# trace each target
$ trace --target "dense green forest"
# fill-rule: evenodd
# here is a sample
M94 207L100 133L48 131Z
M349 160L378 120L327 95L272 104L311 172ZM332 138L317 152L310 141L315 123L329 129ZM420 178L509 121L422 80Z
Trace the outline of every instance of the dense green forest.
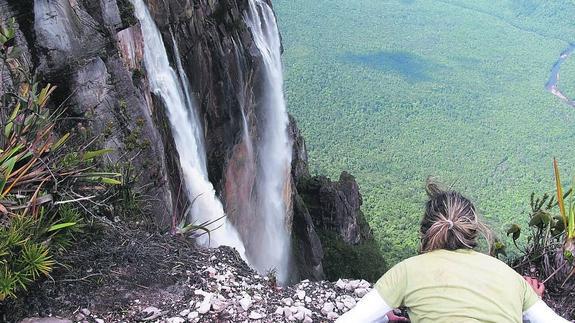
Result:
M471 197L497 233L503 235L510 223L526 224L530 193L551 191L553 187L552 157L557 157L566 173L575 172L575 156L568 147L575 137L575 110L544 90L551 68L561 53L575 38L575 25L571 22L575 12L574 2L535 0L513 1L471 0L467 1L299 0L276 0L275 5L283 38L288 107L299 123L306 138L313 172L336 177L341 170L348 170L357 177L364 197L364 210L389 265L416 253L418 241L418 225L425 199L424 183L429 174ZM568 94L575 95L575 56L564 63L559 86Z

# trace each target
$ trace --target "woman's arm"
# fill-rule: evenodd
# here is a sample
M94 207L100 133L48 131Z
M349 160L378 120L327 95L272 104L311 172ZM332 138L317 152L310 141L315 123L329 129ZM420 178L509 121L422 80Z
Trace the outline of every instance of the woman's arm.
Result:
M350 310L341 316L336 321L336 323L356 323L360 322L371 323L385 323L389 322L386 314L393 310L382 298L375 289L374 289L369 292Z
M558 315L550 308L549 308L545 302L541 300L545 291L545 285L541 282L538 279L526 276L522 276L528 284L537 295L541 299L527 309L523 314L523 323L558 323L569 322Z
M558 315L550 308L547 305L543 300L539 300L525 312L523 312L523 323L559 323L570 322Z

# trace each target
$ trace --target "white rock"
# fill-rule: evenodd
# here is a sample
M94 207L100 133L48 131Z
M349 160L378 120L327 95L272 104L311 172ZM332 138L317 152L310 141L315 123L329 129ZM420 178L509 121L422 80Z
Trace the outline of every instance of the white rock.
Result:
M306 323L313 323L313 321L311 317L307 316L303 319L303 322Z
M245 297L238 302L244 311L247 311L251 306L253 302L252 302L251 298Z
M212 307L212 309L216 312L220 312L225 309L229 305L227 301L224 301L220 299L213 299L211 303Z
M338 301L336 301L336 306L339 310L343 310L345 306L342 302Z
M366 289L370 288L371 284L368 282L364 280L361 280L359 286L361 288L366 288Z
M306 296L305 299L305 303L309 303L313 300L308 296Z
M346 284L345 290L352 291L356 289L359 285L360 280L353 280Z
M146 316L147 317L142 320L153 320L158 317L162 314L161 310L155 307L154 307L151 306L146 308L141 312L145 313Z
M197 310L200 314L204 314L208 312L210 310L211 306L211 302L213 295L210 293L209 293L204 296L204 300L201 303Z
M306 308L302 306L301 306L299 307L298 308L298 313L300 312L304 313L305 316L311 316L312 312L311 310Z
M228 301L223 301L219 299L212 301L212 309L217 312L220 312L226 309L230 303L226 302Z
M322 314L326 315L334 311L335 305L331 302L325 302L321 310Z
M104 320L99 318L96 318L94 319L96 323L105 323L105 321Z
M180 317L172 317L167 319L166 318L166 323L184 323L185 321L185 319Z
M338 314L334 312L331 312L327 314L327 319L332 320L334 320L338 318L339 316Z
M357 288L354 290L354 294L358 297L361 298L367 294L368 292L369 291L365 288Z
M193 320L199 317L199 313L195 311L191 312L187 315L188 320Z
M289 317L292 317L293 319L293 311L288 307L284 307L283 310L284 316L289 319Z
M345 307L349 309L353 308L356 304L356 302L354 298L350 296L346 295L343 298L342 296L342 301Z
M89 310L86 308L82 308L80 311L83 315L88 316L91 314L90 310Z
M190 310L189 309L185 309L180 312L179 313L180 316L185 317L190 313Z
M274 313L274 314L279 315L284 315L284 308L280 306L279 306Z
M299 321L301 321L305 318L305 314L302 312L299 311L292 316Z
M343 280L339 279L336 283L336 287L340 288L341 289L345 289L346 285L347 285Z
M260 313L256 311L252 311L249 316L250 319L257 320L261 319L265 317L265 315Z
M293 299L291 298L286 298L282 299L282 301L285 305L289 306L293 305Z
M306 294L304 290L298 290L296 293L298 299L303 300L304 300Z

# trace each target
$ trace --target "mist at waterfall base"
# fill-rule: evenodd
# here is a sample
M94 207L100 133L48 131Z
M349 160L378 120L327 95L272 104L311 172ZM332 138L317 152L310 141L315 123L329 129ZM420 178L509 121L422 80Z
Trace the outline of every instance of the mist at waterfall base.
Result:
M189 200L193 202L189 222L196 224L215 221L210 227L211 233L198 238L198 243L209 248L224 245L235 247L249 264L261 273L274 272L279 282L284 283L289 280L290 248L290 236L286 221L286 215L289 207L291 180L290 175L292 144L287 131L289 122L284 99L280 36L272 9L264 1L254 0L249 2L249 11L243 15L262 58L263 68L261 73L263 92L257 103L259 124L256 140L250 137L246 116L243 114L244 139L248 156L257 165L253 197L248 208L257 218L257 227L249 228L250 244L245 247L237 231L225 216L222 204L218 199L213 186L208 180L202 127L196 112L187 77L183 69L175 39L172 34L177 73L170 65L161 35L146 6L142 0L131 0L135 8L135 14L140 22L144 41L144 63L152 92L163 100L178 153ZM243 219L233 219L238 223Z
M171 127L173 136L179 156L180 163L186 186L189 200L193 201L190 222L195 224L212 223L208 228L212 230L209 235L205 234L197 238L199 244L208 247L214 247L225 245L235 248L245 260L245 249L235 229L225 216L221 202L216 198L216 193L208 178L205 162L205 152L201 132L201 125L197 117L187 88L186 79L179 77L170 65L161 35L150 14L143 0L131 0L135 10L135 14L140 23L144 42L144 62L151 90L156 95L162 99Z

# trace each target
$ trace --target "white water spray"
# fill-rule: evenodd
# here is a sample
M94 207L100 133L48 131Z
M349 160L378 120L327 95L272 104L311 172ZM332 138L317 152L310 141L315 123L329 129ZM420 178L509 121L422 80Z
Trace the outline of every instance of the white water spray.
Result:
M245 259L245 252L244 247L235 229L225 216L221 202L216 198L216 193L208 178L205 163L205 152L203 144L201 124L197 118L188 88L187 78L183 77L179 78L170 65L164 44L161 35L150 14L143 0L131 0L135 10L135 15L140 23L144 40L144 62L150 87L154 94L162 99L172 128L172 133L179 155L180 163L186 186L189 200L192 201L191 217L192 223L199 224L216 221L208 227L213 230L209 235L201 235L197 240L202 245L212 247L223 245L234 247ZM181 75L185 74L181 68L181 63L177 61L178 67L181 71Z
M258 232L261 236L261 241L256 250L249 250L251 262L261 273L274 268L280 282L286 282L289 277L290 237L286 222L287 202L290 198L289 194L289 184L292 147L292 143L287 132L289 123L283 91L283 75L281 59L281 41L274 13L271 7L264 0L249 0L249 11L245 16L245 20L252 33L254 41L262 56L264 72L264 86L260 103L260 107L263 111L263 130L261 134L261 140L258 144L258 176L256 180L256 188L258 203L258 219L263 222L263 232Z

